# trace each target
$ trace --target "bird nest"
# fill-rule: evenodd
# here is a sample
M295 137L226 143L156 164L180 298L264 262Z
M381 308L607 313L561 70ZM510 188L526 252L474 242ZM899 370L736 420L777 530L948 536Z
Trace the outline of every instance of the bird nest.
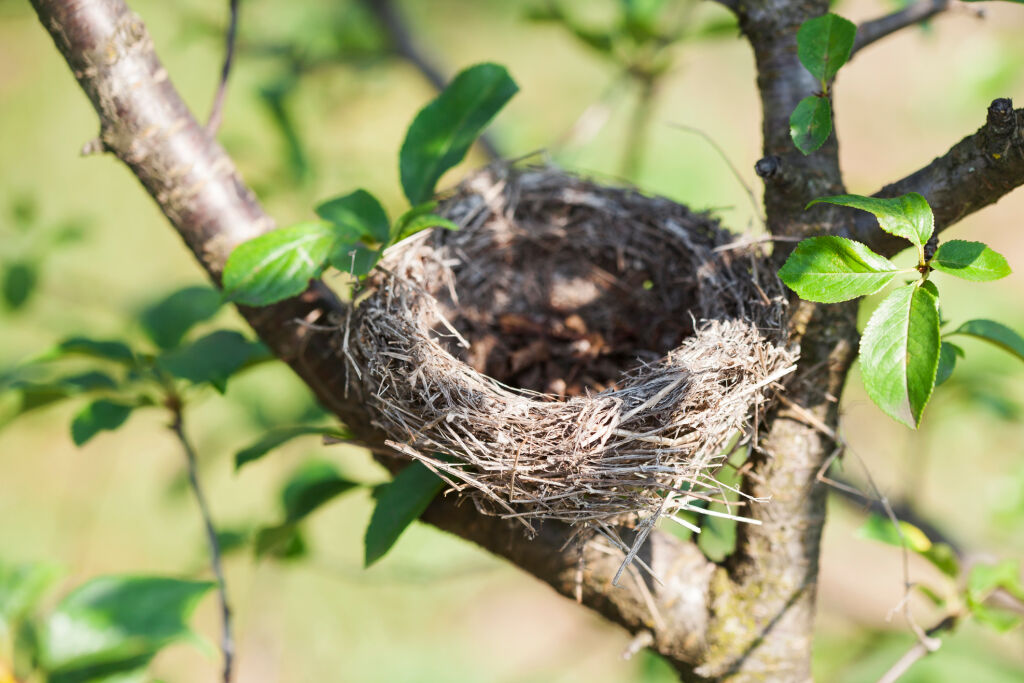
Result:
M442 203L439 211L462 228L456 232L437 229L406 240L388 251L345 326L342 344L350 392L360 396L394 450L426 464L486 513L518 518L530 528L545 518L602 529L629 519L651 525L661 517L703 507L700 500L722 500L726 491L715 477L727 457L722 451L736 434L754 430L772 389L794 367L795 357L785 346L784 299L780 284L752 247L740 245L711 218L665 199L600 185L551 169L494 167L469 178Z

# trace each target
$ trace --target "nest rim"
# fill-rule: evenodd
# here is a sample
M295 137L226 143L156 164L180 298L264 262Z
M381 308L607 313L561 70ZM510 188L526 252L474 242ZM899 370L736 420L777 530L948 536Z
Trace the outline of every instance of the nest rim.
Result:
M427 232L390 248L346 327L342 349L350 389L364 397L392 449L437 471L454 490L468 494L482 512L520 519L531 532L535 520L554 519L607 531L624 519L642 519L647 529L661 517L693 509L693 500L727 498L714 474L722 463L721 448L732 434L756 424L768 397L766 392L795 368L796 354L787 346L784 321L787 298L770 269L756 267L763 255L753 247L720 249L736 239L706 215L696 214L670 200L620 188L609 188L550 167L492 166L466 180L441 206L440 212L463 227L459 233ZM511 386L481 373L451 353L450 344L438 338L446 334L466 346L471 346L439 299L460 305L458 265L472 239L494 240L498 233L487 236L488 226L520 220L519 211L538 192L550 202L612 215L624 214L688 249L694 260L693 278L707 289L698 297L693 332L656 362L642 364L623 376L622 387L564 399Z

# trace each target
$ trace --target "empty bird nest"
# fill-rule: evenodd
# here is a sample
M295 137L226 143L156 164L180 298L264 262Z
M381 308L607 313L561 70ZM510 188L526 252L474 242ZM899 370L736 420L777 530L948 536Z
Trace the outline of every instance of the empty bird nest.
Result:
M663 198L602 186L551 168L492 167L468 179L438 209L462 228L458 231L434 229L389 249L339 336L350 394L360 397L395 451L425 463L486 513L519 518L529 529L544 518L604 529L615 523L641 520L647 528L663 516L702 506L698 501L723 498L725 490L715 477L725 460L723 450L737 432L750 434L779 380L794 368L795 356L785 347L784 300L779 282L751 247L738 246L715 220Z

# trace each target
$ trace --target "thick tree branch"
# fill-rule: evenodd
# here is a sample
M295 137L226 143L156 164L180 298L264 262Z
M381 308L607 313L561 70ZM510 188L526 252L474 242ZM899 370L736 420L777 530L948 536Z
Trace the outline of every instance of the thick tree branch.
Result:
M881 189L875 197L891 197L917 191L927 199L934 213L937 231L942 231L974 212L993 203L1024 183L1024 109L1014 110L1011 99L997 99L989 105L986 123L975 133L964 138L945 154L914 173ZM871 214L857 212L856 221L848 236L863 242L880 253L890 255L907 247L906 242L880 230Z
M708 629L709 654L699 674L746 681L776 680L803 681L811 679L810 661L821 537L825 516L825 491L816 474L835 446L822 424L834 434L838 418L838 398L856 349L855 308L847 305L824 307L795 300L790 324L793 344L801 347L801 363L787 389L788 405L778 405L767 418L768 432L757 447L743 485L745 494L771 498L771 503L752 507L751 514L763 524L739 526L736 551L712 582L712 620ZM772 234L802 237L825 229L848 229L849 215L826 209L813 216L802 209L814 197L843 191L835 134L816 152L803 156L790 139L789 117L800 100L815 93L820 86L797 59L796 32L804 21L829 11L825 1L755 0L737 8L741 28L753 47L763 110L764 157L756 167L765 182L765 204L768 228ZM776 247L776 258L783 258L788 249Z
M32 0L33 6L99 114L104 145L130 167L216 283L227 256L237 244L273 227L273 223L241 180L231 160L189 113L157 58L144 24L121 0ZM704 642L708 587L713 567L692 544L682 543L665 534L654 533L645 547L646 559L666 582L661 587L644 580L623 581L618 589L609 586L619 558L603 556L597 544L586 545L579 583L582 602L634 633L644 630L654 633L654 648L687 675L699 660ZM329 336L297 323L343 319L345 310L325 288L316 286L302 296L263 309L239 309L262 340L310 386L321 402L368 444L383 446L383 435L374 428L358 396L345 397L344 367ZM528 541L517 521L484 516L450 498L434 502L424 518L441 528L467 538L507 558L569 596L576 595L579 554L576 546L563 547L570 532L566 526L548 522L538 538Z
M889 35L907 27L926 21L934 16L947 10L950 6L952 0L920 0L903 9L881 17L863 23L858 27L855 42L851 52L851 58L861 49Z

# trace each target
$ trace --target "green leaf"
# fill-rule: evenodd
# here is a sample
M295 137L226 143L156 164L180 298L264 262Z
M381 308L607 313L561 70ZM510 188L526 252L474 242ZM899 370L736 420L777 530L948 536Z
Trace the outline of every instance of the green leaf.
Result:
M444 481L417 460L405 468L389 483L379 488L376 504L365 537L365 566L369 567L385 555L398 539L404 530L425 511L429 504L444 486Z
M289 548L302 541L299 535L298 524L310 514L334 498L361 485L343 477L331 463L323 461L311 461L304 464L294 472L282 491L282 503L285 513L285 518L280 524L261 529L257 534L254 553L259 557L269 554L280 557L291 557Z
M351 434L338 428L304 425L292 427L275 429L265 434L257 441L236 453L235 458L235 465L237 469L250 462L260 459L269 452L298 437L306 435L330 435L342 439L352 438Z
M805 21L797 31L797 56L806 69L822 83L823 87L834 78L839 69L849 58L856 35L856 26L848 20L835 14L829 14Z
M36 606L46 591L56 580L62 572L58 566L50 563L36 563L13 566L0 565L0 634L4 631L5 625L9 629L11 625L27 616Z
M101 431L113 431L123 425L130 415L134 406L105 399L100 399L87 404L74 418L71 425L71 431L73 442L78 446L82 446Z
M864 382L869 397L889 416L912 428L916 428L934 387L938 363L940 344L938 314L934 296L926 289L912 284L897 289L882 301L871 317L864 331L860 345L860 357Z
M937 309L939 307L939 292L937 287L933 281L929 280L919 281L919 286L925 289L931 293L936 300ZM940 325L941 323L941 311L940 313Z
M164 371L176 377L197 384L209 382L223 394L228 378L237 371L251 365L271 358L269 351L259 342L248 339L237 331L219 330L202 337L188 345L164 352L157 359L157 366Z
M925 553L933 547L931 542L925 534L917 527L907 522L900 520L898 530L889 518L878 514L871 514L863 526L857 529L856 534L859 538L877 541L901 548L906 542L906 547L916 553Z
M384 243L388 242L390 231L390 221L384 209L377 199L367 191L360 189L347 195L324 202L316 207L316 212L319 217L330 222L341 230L335 232L340 239L352 240L365 238L369 241Z
M301 223L269 232L239 245L228 258L223 275L223 285L226 297L230 300L250 306L263 306L301 294L307 287L311 279L320 276L336 239L336 232L329 223L322 221Z
M821 147L828 138L832 130L832 122L831 105L829 99L812 95L802 99L792 113L790 119L790 135L795 145L803 154L807 155Z
M908 240L916 246L923 261L923 247L930 238L934 230L934 219L931 209L924 197L917 193L909 193L899 197L891 198L879 198L848 194L818 198L808 204L807 208L819 203L826 203L859 209L873 214L883 230L891 234Z
M933 605L939 608L944 608L948 601L935 591L927 586L920 584L916 584L915 586L920 592L926 596Z
M458 225L433 213L438 205L438 201L428 201L413 207L400 216L392 228L390 243L396 243L409 236L426 228L439 226L452 230L458 230Z
M459 230L459 226L450 220L435 214L426 214L412 219L405 225L394 241L397 242L430 228L440 227L449 230L455 231Z
M360 278L368 274L377 264L383 253L383 246L377 249L373 249L361 243L339 243L335 247L329 258L330 265L339 271L349 273L355 277Z
M949 379L955 367L957 356L964 357L963 349L952 343L946 341L942 341L940 347L940 353L935 385L939 386Z
M292 560L301 558L307 554L307 544L301 531L295 524L284 524L265 528L258 531L254 546L254 553L257 558L268 556L281 560Z
M38 202L35 197L29 194L20 194L11 201L11 214L17 227L23 230L27 230L31 225L37 221L39 213Z
M959 559L951 546L945 543L933 543L929 549L920 554L947 576L954 579L958 578L960 571Z
M805 300L827 303L844 301L877 292L890 282L900 270L889 260L877 254L861 243L844 238L831 236L822 236L802 240L779 271L779 278Z
M216 531L217 544L220 549L221 554L225 556L236 552L242 549L250 542L252 534L251 529L243 528L218 528Z
M981 604L973 604L970 609L972 616L980 623L988 626L1001 633L1006 633L1016 628L1024 621L1020 615L1007 610L991 607Z
M964 323L949 335L959 334L972 336L998 346L1024 360L1024 338L1008 327L995 321L984 319L974 319Z
M70 397L94 391L110 390L116 388L117 384L109 375L99 371L89 371L40 382L17 381L11 384L10 389L20 391L22 399L17 414L22 414L51 404Z
M2 284L0 288L5 303L8 309L15 311L22 309L27 303L37 288L39 274L37 264L27 261L15 261L7 264L4 268Z
M659 37L659 18L665 6L665 0L620 0L624 17L625 28L634 39L639 42L645 42Z
M294 472L282 491L282 500L287 522L298 522L322 505L337 496L361 485L360 484L342 477L335 466L329 462L314 460L304 464Z
M468 68L458 74L440 95L419 112L410 126L400 152L400 173L403 190L413 206L431 199L436 184L443 173L461 161L476 138L507 101L518 91L518 87L508 74L505 68L496 64L485 63Z
M1022 583L1020 574L1021 570L1019 561L1007 560L996 564L977 564L973 566L968 577L967 589L969 598L973 601L979 603L983 601L994 591L998 589L1003 589L1018 599L1024 600L1024 583Z
M72 681L97 680L85 672L125 673L144 667L161 648L175 641L195 637L186 624L199 601L214 584L207 581L191 581L149 576L105 576L88 581L63 599L48 619L42 637L42 663L51 680Z
M222 304L222 297L215 289L204 286L191 286L179 290L143 310L140 315L140 322L143 330L158 348L165 350L178 346L186 334L197 324L210 319L218 312Z
M134 354L130 347L124 343L116 340L99 340L83 337L71 337L61 342L55 347L41 354L37 360L44 361L56 360L68 356L80 355L97 359L129 364L134 363Z
M1000 279L1010 274L1011 270L1005 258L982 243L959 240L951 240L940 245L929 265L939 271L971 281L990 281Z

